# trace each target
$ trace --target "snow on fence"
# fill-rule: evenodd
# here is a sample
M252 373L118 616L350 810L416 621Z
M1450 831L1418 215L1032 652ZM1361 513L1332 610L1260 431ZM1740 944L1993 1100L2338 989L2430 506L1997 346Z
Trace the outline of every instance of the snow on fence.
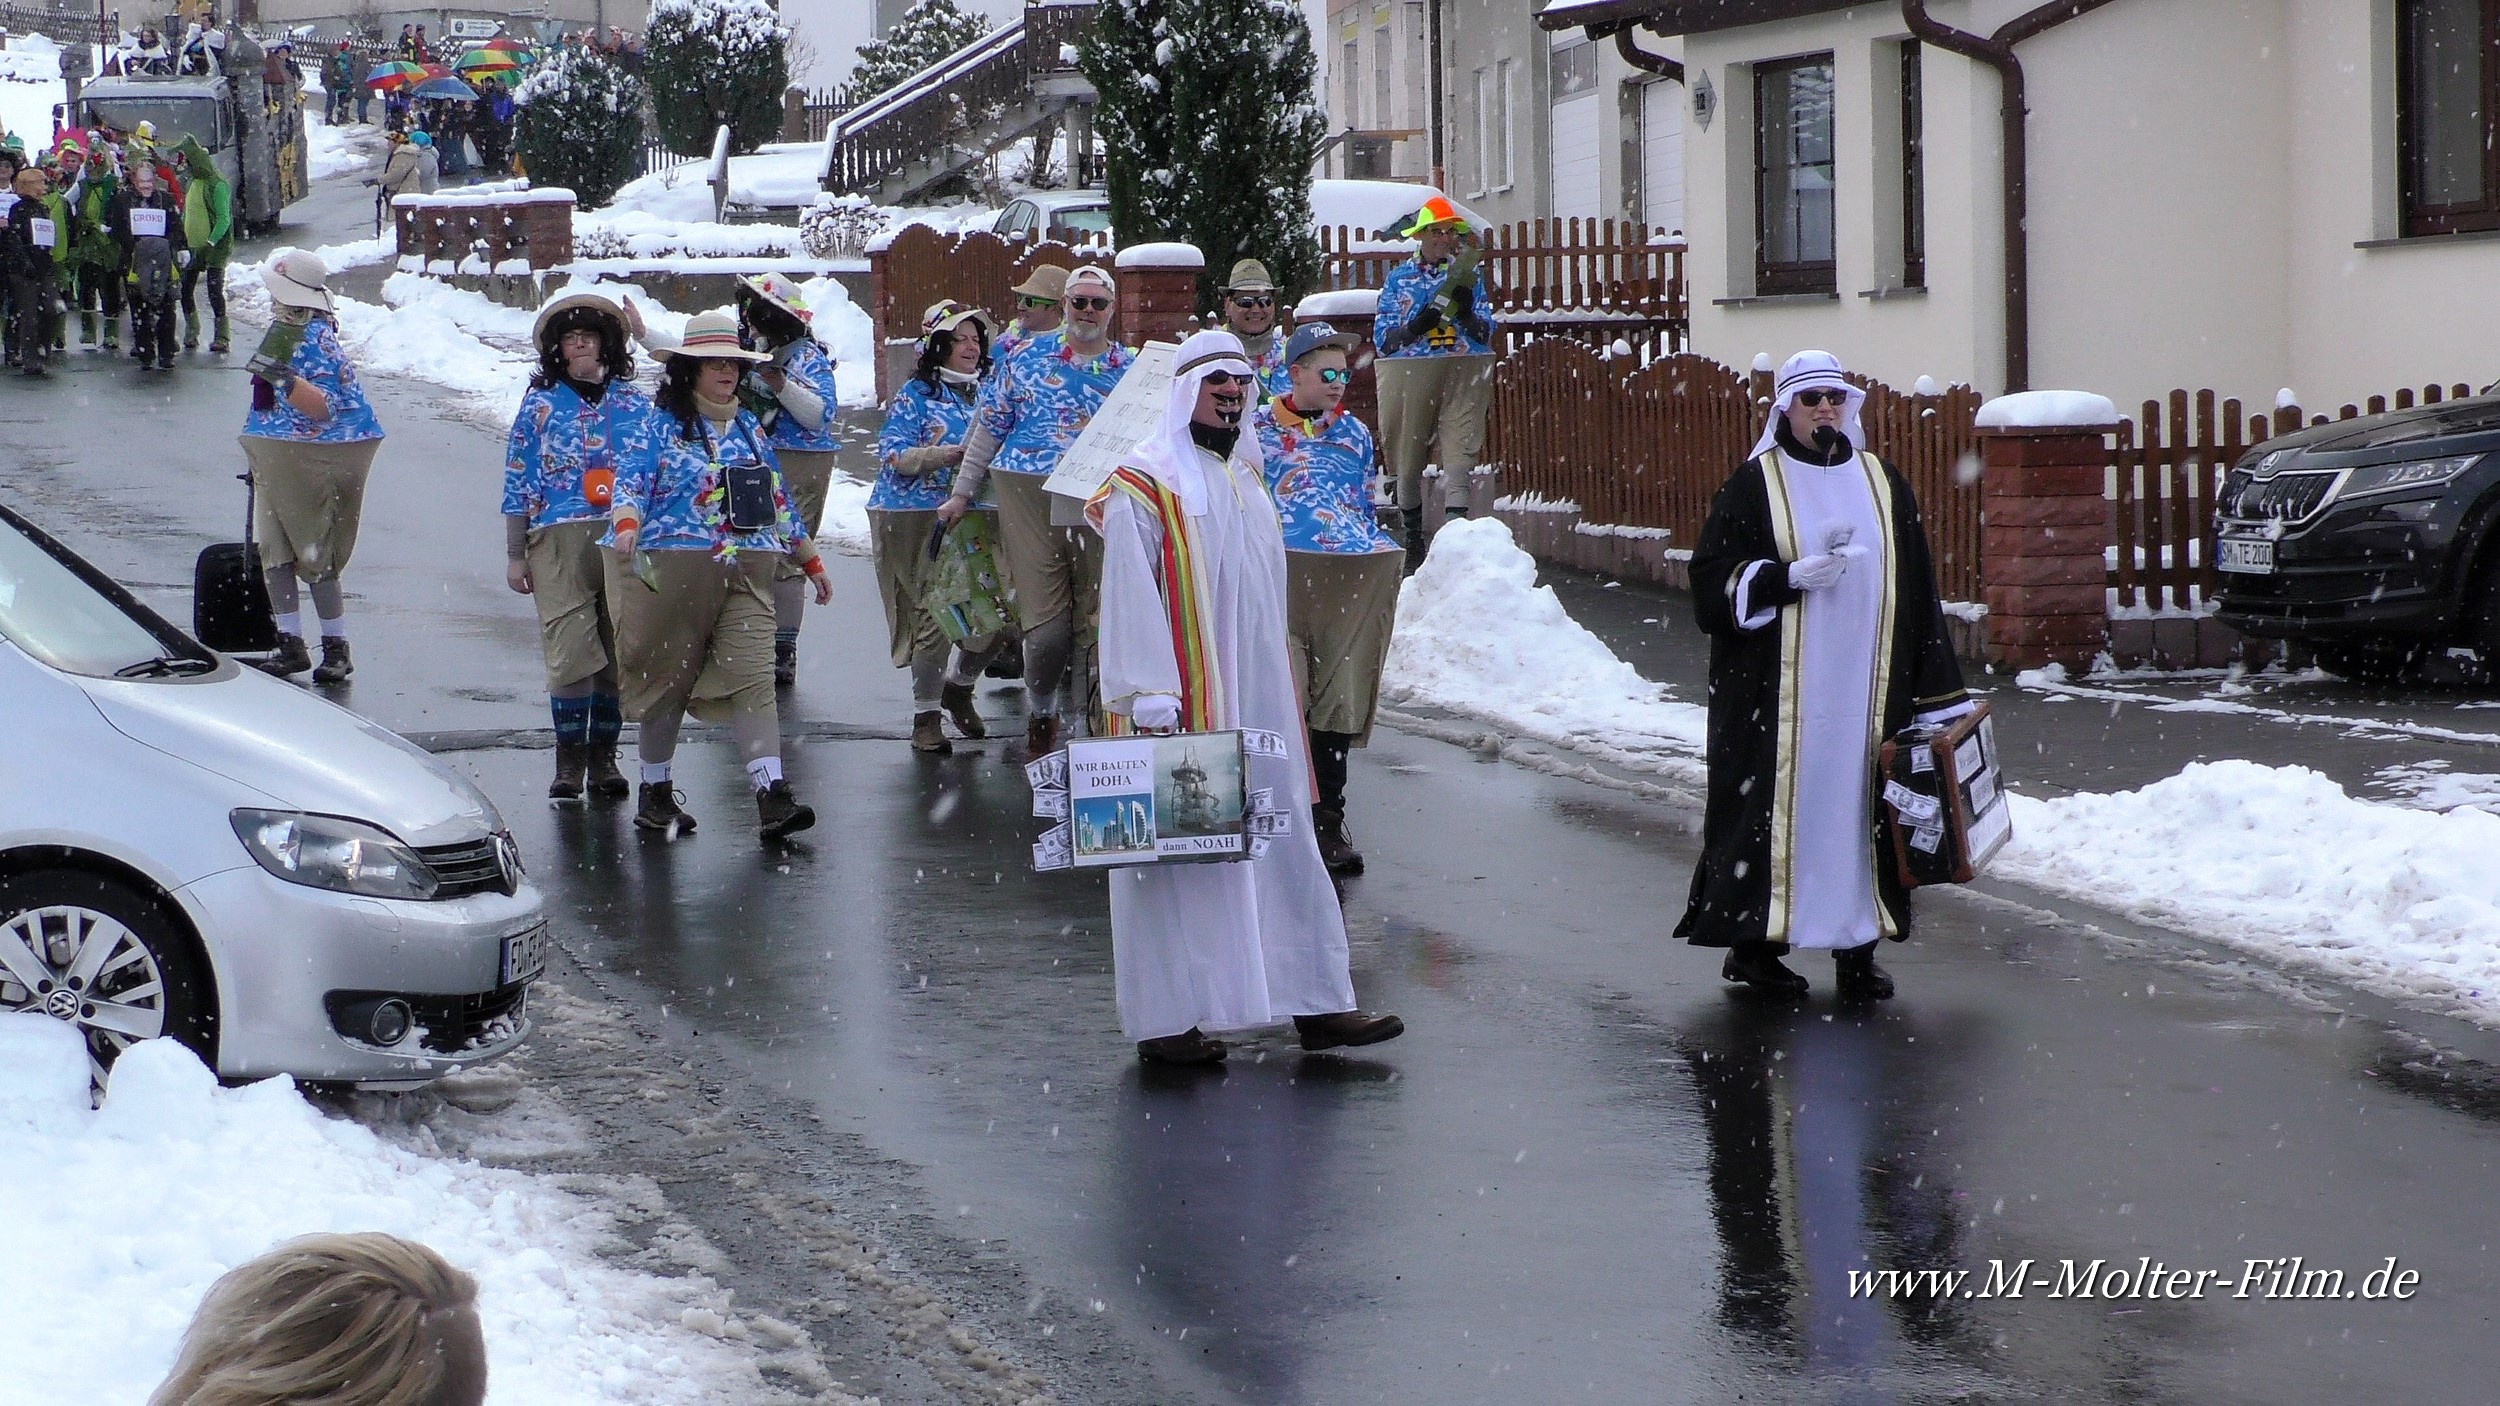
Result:
M871 292L869 308L881 346L917 340L922 313L930 305L949 298L990 313L1002 331L1015 314L1014 289L1038 263L1049 262L1072 268L1084 263L1110 264L1114 253L1105 245L1073 247L1054 241L1031 242L1022 238L1004 239L982 230L946 235L927 225L906 225L881 246L870 246ZM893 392L881 363L878 390L880 404Z
M392 198L397 250L403 261L416 259L418 268L431 271L438 262L459 270L475 264L492 273L538 272L572 262L575 193L561 188L532 189L517 181L424 195L408 194Z
M1628 345L1643 364L1685 350L1690 320L1683 269L1686 244L1663 231L1634 223L1573 217L1493 226L1484 235L1483 278L1506 354L1537 340L1562 339L1600 348ZM1412 253L1412 241L1384 238L1384 233L1340 225L1320 229L1326 288L1381 288L1389 270Z

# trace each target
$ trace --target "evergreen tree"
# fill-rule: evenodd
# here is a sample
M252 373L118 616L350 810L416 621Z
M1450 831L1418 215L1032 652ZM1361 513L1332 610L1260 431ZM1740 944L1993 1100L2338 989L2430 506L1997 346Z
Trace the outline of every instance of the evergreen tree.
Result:
M646 29L644 73L651 92L661 141L671 152L690 157L709 156L718 126L731 127L733 151L744 153L778 138L788 74L786 47L790 31L780 22L773 0L655 0Z
M850 82L860 99L887 91L907 78L988 33L992 26L986 16L964 13L953 0L916 0L884 36L861 46Z
M643 111L648 97L641 81L614 61L587 48L559 48L515 90L515 150L534 185L572 188L585 210L606 204L621 186L639 175Z
M1326 132L1326 116L1315 100L1316 59L1306 21L1295 0L1103 0L1079 47L1079 67L1100 95L1094 125L1105 146L1112 222L1123 244L1169 239L1195 244L1207 258L1206 305L1235 260L1249 256L1265 262L1290 299L1315 283L1320 259L1309 206L1310 172Z

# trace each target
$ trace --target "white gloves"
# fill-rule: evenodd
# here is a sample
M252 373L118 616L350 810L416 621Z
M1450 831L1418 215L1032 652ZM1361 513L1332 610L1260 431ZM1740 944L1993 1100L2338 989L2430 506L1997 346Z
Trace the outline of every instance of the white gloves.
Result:
M1177 727L1180 717L1180 700L1172 695L1146 694L1136 696L1131 702L1130 715L1131 721L1140 731L1155 732L1170 731Z
M1815 591L1829 588L1841 580L1847 567L1847 559L1836 552L1827 551L1789 563L1787 567L1787 580L1792 587L1804 591Z

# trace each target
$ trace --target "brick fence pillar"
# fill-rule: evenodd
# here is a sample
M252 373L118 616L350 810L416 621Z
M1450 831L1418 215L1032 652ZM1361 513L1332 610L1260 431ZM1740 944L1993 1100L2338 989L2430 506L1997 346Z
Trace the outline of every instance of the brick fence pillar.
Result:
M1119 285L1117 339L1133 347L1157 340L1179 342L1196 330L1198 284L1205 267L1203 254L1191 245L1169 242L1144 244L1121 249L1114 260Z
M870 272L870 290L867 310L872 320L872 344L875 350L875 395L878 406L888 405L895 390L895 369L891 365L893 354L890 348L894 330L891 326L890 292L887 263L890 241L879 235L870 240L866 253Z
M1343 404L1346 412L1376 431L1379 422L1376 378L1372 375L1373 351L1373 331L1378 295L1369 289L1311 295L1293 310L1292 322L1295 327L1311 322L1326 322L1340 333L1357 337L1362 342L1349 359L1353 372Z
M806 142L810 139L805 89L797 85L786 86L783 96L780 141L788 143Z
M2026 669L2057 663L2081 673L2108 644L2105 553L2111 538L2104 482L2114 424L1980 428L1983 536L1980 573L1986 607L1986 659L1995 668Z

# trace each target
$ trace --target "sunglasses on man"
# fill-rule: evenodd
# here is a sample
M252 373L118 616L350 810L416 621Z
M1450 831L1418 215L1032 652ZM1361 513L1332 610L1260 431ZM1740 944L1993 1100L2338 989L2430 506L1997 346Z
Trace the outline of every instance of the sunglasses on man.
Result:
M1811 389L1797 392L1794 397L1795 403L1810 409L1826 406L1840 406L1846 403L1847 392L1840 390L1819 390Z
M1057 307L1059 299L1044 296L1024 295L1019 299L1019 307L1024 310L1037 310Z
M1221 371L1212 371L1205 374L1204 382L1220 390L1240 386L1246 386L1252 383L1256 377L1250 374Z
M1232 294L1229 300L1236 306L1247 309L1262 309L1272 307L1275 301L1272 295L1264 294Z
M1112 308L1112 300L1107 297L1094 297L1072 296L1065 300L1068 308L1073 311L1102 311Z

